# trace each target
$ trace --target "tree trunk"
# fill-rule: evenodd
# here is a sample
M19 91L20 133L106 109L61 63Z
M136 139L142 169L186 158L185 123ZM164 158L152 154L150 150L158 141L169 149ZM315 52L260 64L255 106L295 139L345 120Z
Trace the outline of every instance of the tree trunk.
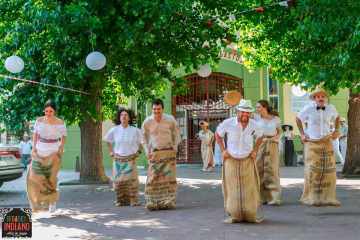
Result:
M109 182L109 178L105 174L103 163L102 142L102 123L101 118L97 120L92 118L90 116L80 123L81 137L81 153L80 176L80 182L91 182L104 183ZM98 97L93 100L96 101L96 111L99 117L101 114L101 102Z
M359 93L355 94L350 91L349 105L348 116L348 130L347 149L346 158L344 167L343 172L344 176L352 176L356 175L360 176L360 101L355 101L355 99L360 97Z

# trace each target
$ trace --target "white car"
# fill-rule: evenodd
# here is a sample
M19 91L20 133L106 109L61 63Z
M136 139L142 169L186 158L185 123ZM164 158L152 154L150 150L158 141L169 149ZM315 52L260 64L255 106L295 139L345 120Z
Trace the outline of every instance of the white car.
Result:
M11 181L16 179L22 177L24 170L24 165L12 155L10 154L8 155L0 155L0 188L3 184L3 182Z

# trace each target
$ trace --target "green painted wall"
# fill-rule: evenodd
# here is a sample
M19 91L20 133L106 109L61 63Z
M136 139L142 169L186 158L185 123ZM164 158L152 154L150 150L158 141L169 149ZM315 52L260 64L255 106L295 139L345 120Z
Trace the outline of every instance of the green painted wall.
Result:
M260 99L261 98L260 83L260 77L264 78L265 74L261 74L260 71L264 72L264 69L260 69L255 71L251 71L247 70L244 66L232 61L222 59L219 63L219 66L215 71L225 73L239 78L243 80L244 82L244 98L251 100L253 105L255 105L256 101Z
M81 152L81 147L80 130L78 126L67 126L68 134L65 145L63 158L62 161L62 169L75 169L76 159L78 155L80 160ZM112 164L112 162L108 154L108 151L106 143L103 143L103 159L105 168L111 168Z

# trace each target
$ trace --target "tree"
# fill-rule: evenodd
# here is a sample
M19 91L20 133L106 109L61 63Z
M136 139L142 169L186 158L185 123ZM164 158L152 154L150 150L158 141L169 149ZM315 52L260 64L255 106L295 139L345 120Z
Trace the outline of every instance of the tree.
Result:
M255 11L239 17L236 28L241 30L241 47L248 66L265 65L270 65L274 77L284 82L300 85L305 89L313 89L316 85L321 85L334 94L341 88L346 88L350 89L348 118L349 122L348 149L343 173L347 175L360 174L360 101L355 101L360 95L360 1L316 0L297 0L294 6L295 1L286 1L291 5L286 8L271 1L262 1L265 6L264 11L260 14ZM265 7L271 3L272 7Z
M228 39L232 37L218 19L214 6L207 1L149 0L116 0L112 1L88 0L59 1L53 0L0 0L0 55L3 62L7 56L17 55L23 58L26 64L24 71L19 74L20 77L44 83L54 84L87 92L90 95L81 95L55 89L21 83L6 78L0 80L1 101L0 118L10 130L17 132L24 128L24 122L33 120L42 114L43 104L49 98L55 100L60 107L59 115L65 119L67 124L79 124L81 131L81 164L80 181L106 181L102 160L101 137L101 123L104 118L109 118L113 113L119 94L136 96L141 102L154 96L165 83L173 78L171 74L172 69L183 67L196 69L198 65L216 59L220 48L226 43L218 39ZM108 59L105 69L95 72L86 68L84 61L86 56L93 50L101 51ZM204 41L209 41L209 48L202 48ZM6 75L6 71L1 65L0 72Z

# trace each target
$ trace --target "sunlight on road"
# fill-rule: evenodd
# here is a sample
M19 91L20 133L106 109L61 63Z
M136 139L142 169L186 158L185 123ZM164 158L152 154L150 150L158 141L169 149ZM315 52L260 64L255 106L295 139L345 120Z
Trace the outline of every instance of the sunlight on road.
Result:
M114 227L114 226L131 228L132 227L146 227L152 229L166 229L170 228L166 226L161 223L159 219L147 219L145 220L115 220L104 224L105 226Z

